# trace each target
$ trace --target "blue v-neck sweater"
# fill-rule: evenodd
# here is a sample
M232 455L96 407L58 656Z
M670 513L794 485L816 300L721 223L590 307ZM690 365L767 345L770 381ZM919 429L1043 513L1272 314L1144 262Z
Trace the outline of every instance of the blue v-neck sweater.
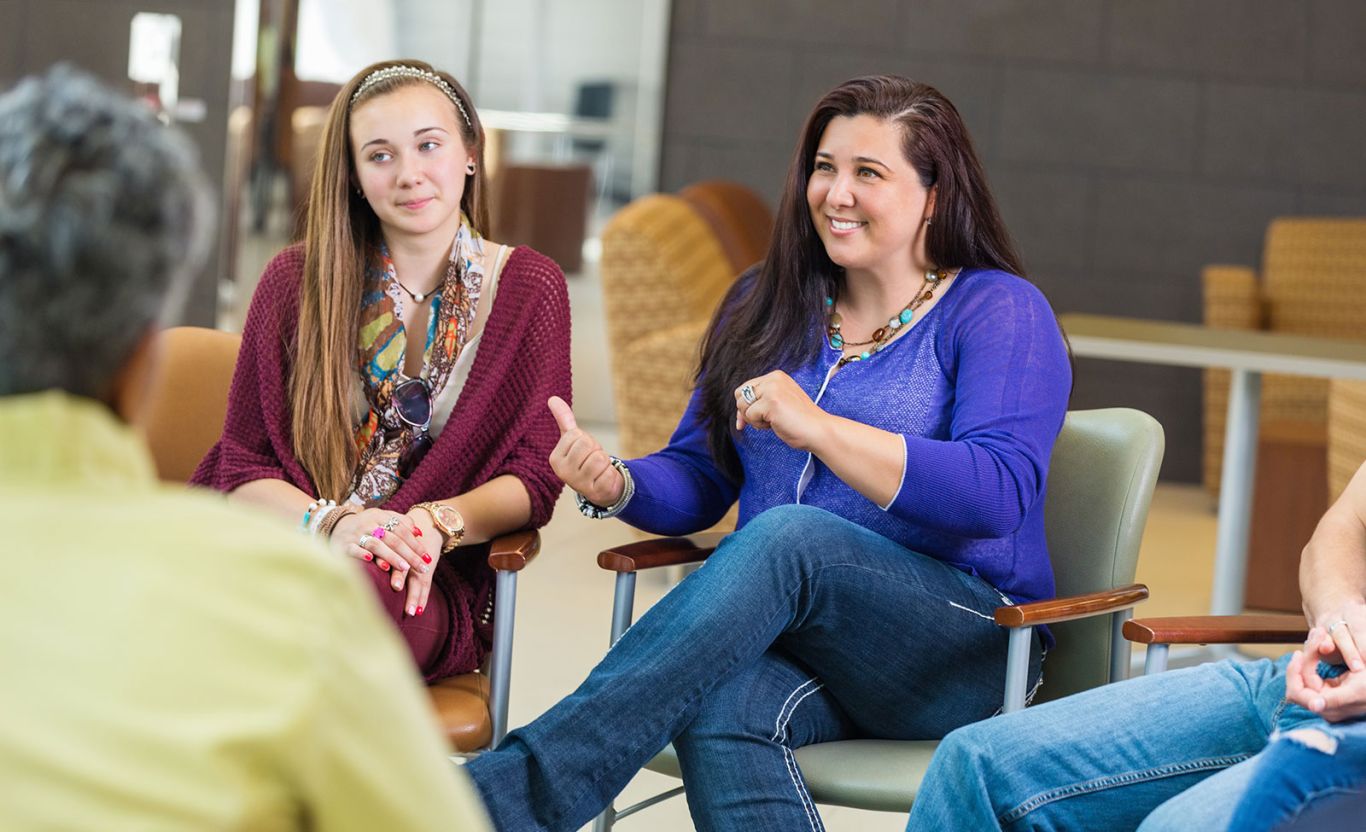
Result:
M843 482L818 458L787 446L772 432L747 427L734 443L745 475L738 487L722 474L710 457L696 390L667 448L628 463L637 491L620 516L624 521L655 534L686 534L714 525L739 496L739 527L769 508L794 502L823 508L905 546L979 576L1018 603L1052 597L1055 589L1043 525L1045 487L1051 450L1063 422L1071 386L1070 360L1053 311L1039 290L1022 278L998 270L964 270L937 304L912 329L869 360L852 363L829 375L841 353L827 348L812 362L787 371L822 410L900 435L906 444L902 484L888 506L878 506Z

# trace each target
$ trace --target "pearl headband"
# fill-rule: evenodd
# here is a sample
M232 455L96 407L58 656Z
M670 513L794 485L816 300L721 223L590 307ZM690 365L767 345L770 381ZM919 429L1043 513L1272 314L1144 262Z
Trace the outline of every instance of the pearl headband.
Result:
M471 119L462 102L453 87L436 73L405 65L395 65L376 70L365 77L350 100L350 106L354 107L357 101L370 89L377 84L390 79L404 77L424 80L436 86L454 102L468 127L472 127Z

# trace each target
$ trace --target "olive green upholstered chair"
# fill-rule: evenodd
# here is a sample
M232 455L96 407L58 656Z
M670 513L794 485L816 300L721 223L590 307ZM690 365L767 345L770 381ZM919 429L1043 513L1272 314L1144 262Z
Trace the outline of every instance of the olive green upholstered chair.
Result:
M1048 624L1058 642L1045 659L1043 682L1032 701L1053 699L1127 677L1131 650L1120 632L1134 605L1147 598L1147 588L1133 583L1140 543L1164 450L1163 427L1149 415L1129 408L1069 412L1053 452L1047 484L1045 525L1059 595L1055 599L998 608L994 620L1009 631L1011 652L1003 685L1003 711L1026 706L1026 671L1031 628ZM853 740L812 745L797 750L796 757L811 795L819 803L890 812L908 812L938 742L930 741ZM617 574L617 594L613 614L612 641L629 626L635 574L642 569L704 560L722 536L706 534L689 537L645 540L601 552L598 565ZM609 830L616 820L684 790L680 787L621 811L609 808L595 825L595 830ZM645 766L650 770L681 777L671 745Z

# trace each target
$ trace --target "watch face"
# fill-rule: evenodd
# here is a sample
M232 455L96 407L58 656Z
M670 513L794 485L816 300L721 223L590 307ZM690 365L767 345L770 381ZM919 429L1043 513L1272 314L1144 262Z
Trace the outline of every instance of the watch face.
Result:
M457 532L463 530L463 517L455 510L448 506L440 506L437 511L442 523L448 527L451 533Z

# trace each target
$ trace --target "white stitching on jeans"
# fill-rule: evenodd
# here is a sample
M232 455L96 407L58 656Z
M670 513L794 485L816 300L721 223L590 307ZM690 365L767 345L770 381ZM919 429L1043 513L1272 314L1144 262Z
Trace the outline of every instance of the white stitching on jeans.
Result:
M994 622L994 618L965 606L956 603L952 601L946 602L952 607L969 612L970 613L986 620Z
M788 706L793 703L793 699L806 687L814 683L819 687L824 685L817 678L812 677L797 687L784 702L775 720L775 734L770 741L779 743L787 720L784 715L788 713ZM791 706L795 709L795 703Z
M823 832L824 828L815 809L814 804L811 800L802 783L796 763L795 756L791 749L784 745L783 749L785 763L792 781L796 789L809 823L813 832Z
M784 760L794 787L802 804L813 832L822 832L823 828L813 802L805 788L796 765L795 754L782 740L792 715L797 707L806 698L823 688L824 684L814 677L804 682L791 692L783 704L775 721L775 734L772 741L781 744L784 755ZM803 693L803 689L812 686Z

